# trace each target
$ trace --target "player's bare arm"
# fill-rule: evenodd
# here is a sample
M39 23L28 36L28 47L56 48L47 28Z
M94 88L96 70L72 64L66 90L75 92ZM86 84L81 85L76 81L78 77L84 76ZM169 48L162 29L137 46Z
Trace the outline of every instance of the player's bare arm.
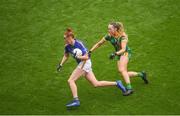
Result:
M92 52L96 49L98 48L106 42L105 38L103 37L100 41L95 44L90 50Z

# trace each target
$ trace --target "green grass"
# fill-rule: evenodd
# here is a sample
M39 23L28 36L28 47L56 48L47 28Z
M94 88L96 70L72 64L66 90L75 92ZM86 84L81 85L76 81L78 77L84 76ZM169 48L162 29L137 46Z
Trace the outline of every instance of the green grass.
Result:
M180 0L85 0L23 0L1 0L0 3L0 89L0 114L180 114L180 81L179 77L180 73L180 38ZM102 37L107 33L107 24L112 21L122 21L129 36L129 45L133 51L133 55L129 65L129 70L133 70L137 71L146 70L149 76L150 84L145 86L140 78L133 78L132 83L135 93L128 97L123 97L118 89L114 87L104 88L94 88L82 77L77 83L79 92L79 96L81 100L81 106L78 110L66 111L65 104L71 99L71 93L67 83L68 77L76 66L76 64L72 58L65 64L61 73L56 73L56 65L63 54L64 45L63 38L63 33L66 27L72 27L76 34L76 36L85 42L89 48ZM117 70L116 62L108 60L108 56L113 50L112 46L108 43L92 54L93 69L96 76L99 80L115 80L122 79Z

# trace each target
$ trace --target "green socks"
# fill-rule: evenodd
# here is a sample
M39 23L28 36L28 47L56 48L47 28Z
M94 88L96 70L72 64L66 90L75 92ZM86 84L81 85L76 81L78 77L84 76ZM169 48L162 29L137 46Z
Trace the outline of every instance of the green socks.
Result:
M126 86L127 89L132 89L132 87L130 83L129 82Z
M127 83L126 86L127 89L132 89L132 87L130 83ZM140 77L143 78L143 73L142 72L138 72L138 75L136 75Z
M138 76L141 77L143 77L143 73L142 72L138 72Z

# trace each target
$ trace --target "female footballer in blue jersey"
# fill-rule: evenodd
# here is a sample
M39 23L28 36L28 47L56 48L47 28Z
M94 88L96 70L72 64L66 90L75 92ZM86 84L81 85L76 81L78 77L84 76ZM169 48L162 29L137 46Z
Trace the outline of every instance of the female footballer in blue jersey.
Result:
M146 78L146 73L144 71L140 72L128 71L127 67L128 65L129 60L131 56L131 50L128 46L128 38L125 32L124 33L124 28L122 23L120 22L113 22L108 25L108 34L105 36L90 49L89 53L93 52L94 50L98 48L107 41L108 41L112 44L115 49L115 53L114 51L110 56L110 59L117 59L117 64L119 72L121 73L127 85L126 88L128 93L133 93L132 87L131 85L130 78L128 77L133 77L138 76L142 78L146 84L148 83L147 76Z
M76 60L78 64L74 71L72 73L68 80L68 83L70 87L74 100L67 104L66 107L69 107L80 106L80 101L79 101L77 89L76 82L81 76L85 76L88 81L95 87L110 86L117 86L123 93L123 95L128 95L128 94L125 87L122 85L121 81L112 82L108 81L98 81L95 76L93 72L92 71L91 65L91 61L90 57L86 48L81 41L77 40L74 36L72 29L68 28L64 35L65 43L65 50L64 55L60 63L59 65L58 63L57 71L61 71L60 70L65 62L66 62L69 56L69 54L71 54L75 60ZM77 56L76 53L73 52L74 48L75 50L76 48L80 49L82 52L82 56Z

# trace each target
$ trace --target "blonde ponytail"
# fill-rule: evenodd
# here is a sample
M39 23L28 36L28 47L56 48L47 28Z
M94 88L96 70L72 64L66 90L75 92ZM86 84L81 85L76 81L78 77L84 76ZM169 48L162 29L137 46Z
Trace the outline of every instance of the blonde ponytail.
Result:
M118 28L118 30L117 30L120 35L122 35L123 31L124 33L124 28L123 23L119 22L116 22L116 24Z

